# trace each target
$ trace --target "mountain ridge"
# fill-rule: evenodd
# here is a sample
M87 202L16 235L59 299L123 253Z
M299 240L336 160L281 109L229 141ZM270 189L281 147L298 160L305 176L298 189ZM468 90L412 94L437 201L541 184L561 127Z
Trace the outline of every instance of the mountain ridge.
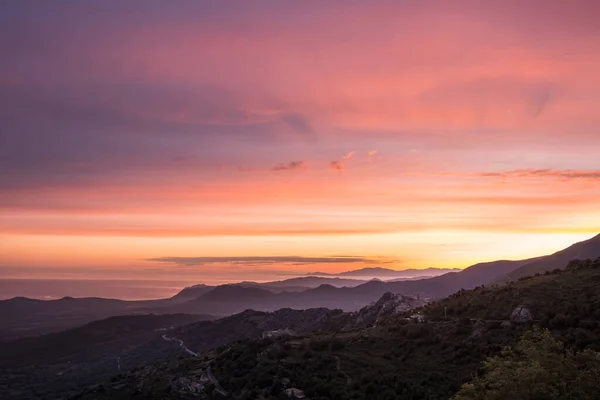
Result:
M539 273L543 273L558 268L564 268L571 260L578 259L594 259L600 256L600 233L592 238L575 243L568 247L546 256L539 258L516 269L497 279L495 283L504 283L516 280L522 277Z
M437 268L433 267L422 269L415 269L413 268L401 270L397 270L380 267L366 267L360 269L341 272L339 273L312 272L304 274L306 276L341 277L348 277L352 276L361 277L377 277L375 276L383 277L398 278L402 277L427 276L431 277L451 272L457 272L461 270L458 268Z

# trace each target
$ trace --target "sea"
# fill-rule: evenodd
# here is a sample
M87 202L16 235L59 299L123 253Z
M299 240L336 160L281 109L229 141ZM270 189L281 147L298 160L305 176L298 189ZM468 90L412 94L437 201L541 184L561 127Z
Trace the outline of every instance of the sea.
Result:
M4 279L0 280L0 301L16 297L24 297L47 300L58 299L64 297L97 297L130 300L142 300L167 298L173 296L183 288L198 282L158 280L110 280L76 279Z

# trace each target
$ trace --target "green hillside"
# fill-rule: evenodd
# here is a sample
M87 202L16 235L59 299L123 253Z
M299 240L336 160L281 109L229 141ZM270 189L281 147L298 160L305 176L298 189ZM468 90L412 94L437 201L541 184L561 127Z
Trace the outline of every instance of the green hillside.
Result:
M431 319L456 318L473 318L489 320L505 320L517 306L523 305L531 311L534 321L543 327L555 329L564 328L568 334L587 336L584 340L596 343L600 337L598 326L600 319L600 258L596 260L572 260L565 269L558 269L530 277L523 277L519 281L499 286L481 287L468 291L460 291L440 301L428 304L421 311Z

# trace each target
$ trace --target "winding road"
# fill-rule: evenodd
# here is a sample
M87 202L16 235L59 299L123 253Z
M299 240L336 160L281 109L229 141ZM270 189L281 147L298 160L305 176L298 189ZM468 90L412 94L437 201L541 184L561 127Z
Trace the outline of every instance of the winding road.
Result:
M225 397L227 397L228 393L224 390L214 375L212 371L212 367L208 365L207 371L206 369L207 376L210 381L215 387L216 391L220 394Z
M170 338L165 333L162 337L165 341L174 342L180 343L179 344L180 348L181 348L187 353L193 356L198 356L198 354L187 347L182 340L175 338Z

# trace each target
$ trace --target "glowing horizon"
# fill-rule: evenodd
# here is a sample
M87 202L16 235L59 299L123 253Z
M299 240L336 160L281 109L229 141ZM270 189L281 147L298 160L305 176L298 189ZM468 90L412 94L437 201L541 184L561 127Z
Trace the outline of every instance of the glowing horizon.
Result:
M115 1L85 4L7 2L0 19L7 32L0 39L4 57L0 68L0 277L141 277L158 280L173 274L199 281L272 280L278 273L333 272L378 265L395 269L439 267L460 269L482 261L526 258L551 253L600 233L600 130L600 24L600 2L588 0L546 1L390 1L229 3L126 3ZM222 263L215 265L167 265L148 260L167 257L297 257L323 259L318 262ZM327 262L340 255L361 258L356 263Z

